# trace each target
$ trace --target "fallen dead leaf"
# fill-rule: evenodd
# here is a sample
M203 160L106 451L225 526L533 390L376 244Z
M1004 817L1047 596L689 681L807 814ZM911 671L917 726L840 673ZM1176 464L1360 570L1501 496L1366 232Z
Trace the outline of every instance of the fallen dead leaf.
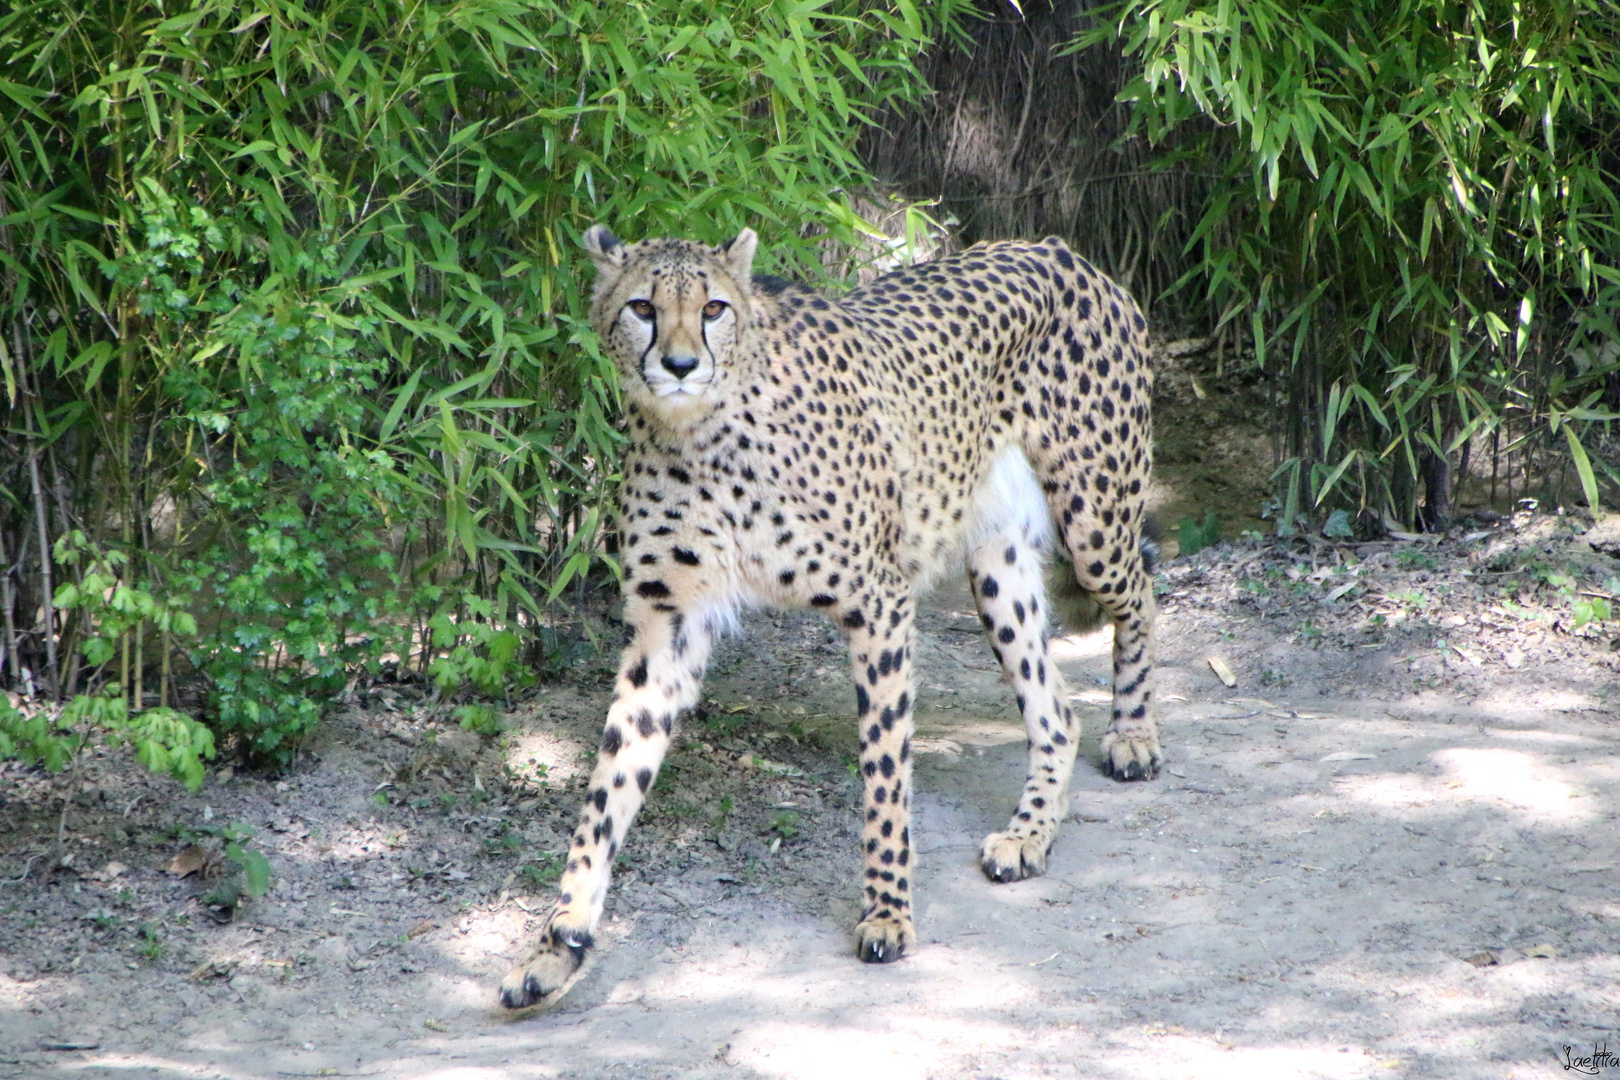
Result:
M1557 949L1552 943L1541 943L1529 947L1524 950L1525 955L1529 957L1546 958L1556 958L1559 954Z
M436 928L436 924L430 920L424 920L411 927L407 932L407 937L413 939L429 933Z
M183 878L194 873L207 877L211 863L216 859L207 849L197 844L192 844L173 858L165 868L166 873L179 878Z
M1467 962L1478 968L1499 965L1499 958L1494 952L1487 950L1482 950L1465 958Z
M1322 763L1340 762L1358 760L1374 760L1374 755L1360 752L1340 751L1328 755L1318 760Z
M189 977L196 982L216 977L228 977L237 965L235 961L229 960L210 959L200 964L191 971Z
M1226 662L1219 657L1211 656L1207 659L1209 666L1228 688L1234 688L1236 684L1236 677Z

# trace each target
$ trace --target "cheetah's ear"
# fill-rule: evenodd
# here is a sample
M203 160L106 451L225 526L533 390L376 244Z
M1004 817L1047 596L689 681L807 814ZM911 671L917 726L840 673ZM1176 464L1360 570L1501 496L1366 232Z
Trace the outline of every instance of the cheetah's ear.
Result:
M745 228L730 241L717 247L717 252L730 275L741 285L746 286L751 280L751 269L757 247L758 239L757 234L751 229Z
M584 234L583 244L589 257L596 266L599 272L603 274L617 272L625 263L625 245L609 230L603 225L598 224L590 227Z

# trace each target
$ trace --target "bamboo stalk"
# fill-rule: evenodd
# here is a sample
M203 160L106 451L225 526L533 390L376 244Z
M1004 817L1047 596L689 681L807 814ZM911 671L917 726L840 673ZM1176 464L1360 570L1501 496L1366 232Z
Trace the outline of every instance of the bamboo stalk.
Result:
M40 550L39 554L43 589L44 635L51 692L59 700L61 687L56 648L53 575L49 530L44 493L38 461L41 450L37 443L33 412L26 401L24 407L25 434L29 447L27 456ZM23 345L21 322L15 319L12 324L14 353L25 387L29 385L30 366ZM36 372L29 397L34 401L44 401L38 392L38 381Z
M144 645L144 619L136 624L133 680L132 713L139 713L144 708L144 661L143 657Z
M171 632L166 626L161 632L161 666L159 704L160 708L168 708L171 679Z
M3 611L4 640L5 660L10 669L13 684L20 685L21 679L21 666L17 651L17 639L13 611L15 600L11 579L11 570L6 554L3 529L0 529L0 607Z
M31 453L29 459L30 476L35 506L36 522L39 536L41 573L43 589L42 604L44 611L44 629L49 676L53 695L59 695L60 681L56 648L52 560L46 511L38 466L37 454ZM32 422L30 417L29 428L31 432Z

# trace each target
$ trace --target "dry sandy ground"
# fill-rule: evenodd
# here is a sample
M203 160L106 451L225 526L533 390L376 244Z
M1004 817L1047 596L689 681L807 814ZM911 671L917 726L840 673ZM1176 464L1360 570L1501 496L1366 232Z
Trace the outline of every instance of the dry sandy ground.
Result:
M1567 1077L1566 1058L1620 1047L1620 785L1612 644L1600 624L1575 628L1544 567L1572 567L1594 593L1611 558L1588 550L1567 521L1527 520L1456 536L1429 558L1401 548L1232 547L1171 563L1165 573L1160 685L1169 770L1154 783L1119 785L1083 763L1047 877L1001 887L984 881L974 858L980 837L1003 826L1023 778L1023 733L961 594L942 592L927 610L920 656L916 812L919 949L894 966L862 966L851 953L857 890L850 695L838 644L815 620L757 615L717 659L707 695L627 849L596 958L560 1006L514 1021L494 1007L494 985L532 934L553 849L568 830L608 692L599 676L542 691L513 709L507 738L479 744L409 687L378 687L332 721L312 756L281 777L215 778L193 799L106 756L73 776L66 867L54 842L63 784L12 767L0 781L0 1076L266 1078L291 1076L817 1078ZM198 825L246 821L276 872L276 887L221 926L198 900L206 885L162 872ZM1094 742L1104 716L1107 638L1055 643ZM1233 690L1211 674L1212 653L1236 670Z

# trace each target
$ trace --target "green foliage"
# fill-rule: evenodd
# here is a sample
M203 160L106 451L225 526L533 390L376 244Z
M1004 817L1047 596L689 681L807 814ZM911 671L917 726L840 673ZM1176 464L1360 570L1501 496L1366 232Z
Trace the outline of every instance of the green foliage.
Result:
M61 713L52 714L50 710L38 709L23 713L4 697L0 697L0 760L20 760L29 765L40 764L50 771L59 772L66 768L75 755L79 742Z
M517 664L520 637L513 629L500 627L489 621L494 617L493 607L488 602L471 593L462 597L462 610L472 618L457 622L448 611L440 611L429 622L433 646L442 653L428 666L431 675L441 694L455 694L468 681L487 696L505 695L510 685L521 687L533 682L532 672Z
M142 957L150 962L154 962L161 958L164 950L159 924L148 922L142 924L139 929L140 940L137 946L137 950Z
M766 828L767 833L773 833L782 840L791 840L798 834L802 820L796 812L789 810L783 810L776 813Z
M1192 517L1185 517L1179 521L1177 529L1180 556L1188 556L1219 543L1221 537L1218 516L1215 512L1208 512L1202 521Z
M1620 581L1612 577L1606 580L1604 585L1608 595L1598 594L1591 590L1583 589L1574 577L1568 574L1546 573L1545 580L1570 606L1574 629L1579 629L1589 623L1607 621L1613 617L1613 597L1620 593Z
M478 704L470 704L456 708L453 713L462 728L486 736L498 735L502 727L500 717L496 710L486 705Z
M1438 568L1438 559L1428 551L1415 547L1400 549L1396 554L1395 559L1397 567L1404 571L1434 570Z
M407 6L370 0L204 0L188 5L142 0L117 7L23 0L0 15L0 424L49 466L37 500L0 503L0 540L76 520L105 566L67 565L69 622L43 634L90 633L83 655L98 672L117 656L124 692L137 694L145 662L163 661L179 650L208 682L208 722L251 760L288 761L349 669L420 658L446 693L468 682L488 694L515 684L519 647L568 587L617 572L603 542L617 479L616 378L586 322L588 270L577 239L596 220L631 236L672 232L717 242L752 224L783 269L819 274L818 232L850 241L859 226L844 190L867 179L852 150L862 124L887 104L922 91L912 60L968 8L965 1L831 0L799 5L687 0L428 0ZM404 637L402 595L482 596L483 614L432 606L432 643ZM26 491L28 471L0 461L0 491Z
M1620 284L1615 132L1620 129L1619 8L1606 0L1324 0L1297 4L1263 0L1121 0L1099 10L1105 23L1081 43L1117 38L1144 70L1121 96L1133 102L1136 128L1156 141L1179 129L1188 152L1219 175L1193 238L1201 262L1179 285L1202 290L1221 326L1234 321L1252 335L1258 365L1280 376L1287 399L1277 431L1283 447L1278 531L1293 530L1299 515L1340 502L1413 522L1421 488L1426 525L1441 525L1471 444L1557 457L1572 466L1588 504L1597 507L1600 485L1620 479L1593 451L1593 427L1613 420L1603 383L1612 376Z
M243 896L255 899L267 894L272 882L272 872L269 862L262 852L246 845L256 833L252 828L239 822L233 822L215 831L224 842L223 855L229 868L221 880L202 897L205 904L231 910L238 906Z
M112 660L126 634L150 621L161 632L189 637L198 633L195 618L185 609L187 601L176 595L159 600L146 590L123 581L120 569L129 559L123 551L104 551L94 546L82 531L75 530L57 540L53 555L58 565L81 570L78 580L60 585L54 596L55 607L62 612L79 611L83 630L81 645L86 662L98 670Z
M560 879L564 866L563 856L553 853L546 853L521 866L518 871L528 882L531 886L542 889L555 885Z
M1335 539L1348 539L1354 537L1354 533L1349 512L1342 508L1331 511L1323 525L1322 531L1324 536Z
M151 771L172 776L193 791L201 789L205 773L204 761L215 758L214 734L205 726L171 708L157 707L131 716L121 694L105 695L78 695L63 707L36 706L24 712L0 696L0 760L19 760L57 773L66 770L95 736L100 735L109 746L132 746L138 760Z

